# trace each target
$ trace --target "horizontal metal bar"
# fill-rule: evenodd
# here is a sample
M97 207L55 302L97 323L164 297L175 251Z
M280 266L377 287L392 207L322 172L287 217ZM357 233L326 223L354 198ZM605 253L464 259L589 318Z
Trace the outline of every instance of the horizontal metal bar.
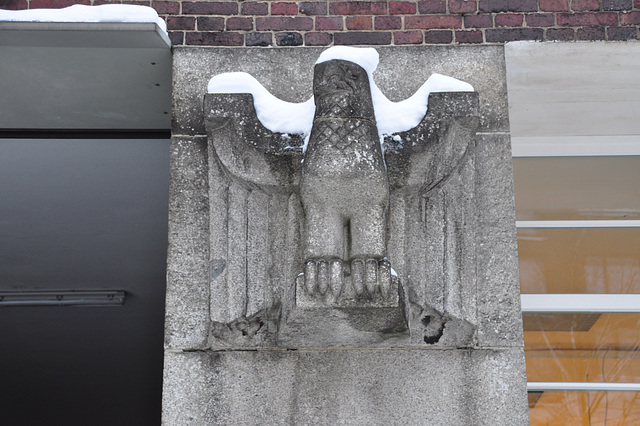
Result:
M616 392L640 392L640 383L616 383L594 382L527 382L527 391L585 391L589 392L593 391Z
M101 139L171 139L171 131L166 129L79 129L14 129L0 128L0 139Z
M534 229L557 228L573 229L576 228L636 228L640 227L640 220L556 220L547 220L543 221L516 221L517 228L522 229Z
M116 43L103 35L113 33L133 33L139 36L150 33L157 34L159 40L154 39L150 42L133 44L130 47L144 47L170 49L172 45L167 33L157 22L47 22L25 21L2 21L0 25L0 31L7 33L24 33L25 31L46 32L45 37L54 38L59 34L71 31L81 33L83 37L75 37L79 40L69 43L63 44L59 47L94 47L96 39L112 42L106 47L119 47ZM10 37L9 41L3 40L6 45L12 46L15 44L6 44L14 40Z
M640 313L640 294L521 294L521 304L523 313Z
M640 141L636 135L607 135L605 136L547 136L525 137L511 136L513 158L583 157L624 156L640 156Z
M5 306L93 306L116 305L123 305L126 297L126 292L122 290L35 290L26 290L24 291L0 291L0 307Z

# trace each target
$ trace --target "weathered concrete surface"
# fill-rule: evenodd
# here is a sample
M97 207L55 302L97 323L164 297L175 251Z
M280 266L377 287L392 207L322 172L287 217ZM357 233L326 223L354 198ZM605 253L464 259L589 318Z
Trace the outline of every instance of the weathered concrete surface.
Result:
M169 240L167 266L166 312L165 317L165 347L175 347L185 349L206 348L210 320L209 307L209 207L207 165L207 137L173 137L171 142L170 163Z
M466 425L524 425L529 421L526 400L523 353L518 350L404 350L396 349L362 350L205 352L167 353L165 357L165 386L163 419L165 424L222 425L235 424L258 425Z
M378 48L381 63L373 78L392 101L408 98L434 71L470 82L479 94L479 112L480 128L475 140L457 149L460 163L441 185L408 194L391 191L388 251L391 264L407 288L418 289L410 298L418 302L407 311L426 329L390 347L371 350L383 333L357 334L349 348L348 333L333 339L320 320L301 333L317 330L324 336L277 342L278 323L296 306L294 276L303 270L302 235L299 219L303 213L298 194L272 190L282 179L265 181L267 190L229 176L211 143L207 146L202 104L208 78L221 72L240 71L250 72L270 91L284 100L300 102L311 97L313 65L322 49L250 49L176 48L174 55L174 91L172 171L163 422L169 424L373 424L522 425L528 423L519 298L512 177L503 51L501 46ZM441 109L469 101L448 99ZM466 114L457 124L461 130L469 126ZM216 129L215 134L223 143L229 137ZM219 338L223 335L231 335L228 347ZM305 328L292 317L291 324L298 330ZM332 342L342 349L326 349ZM431 166L424 173L436 173ZM295 186L293 177L285 181ZM317 348L290 350L281 348Z
M515 207L513 193L513 177L510 142L508 134L486 134L477 136L476 163L482 167L477 167L476 182L477 211L476 246L478 250L477 287L479 326L478 342L481 347L506 346L522 346L522 322L520 308L518 265L515 222Z

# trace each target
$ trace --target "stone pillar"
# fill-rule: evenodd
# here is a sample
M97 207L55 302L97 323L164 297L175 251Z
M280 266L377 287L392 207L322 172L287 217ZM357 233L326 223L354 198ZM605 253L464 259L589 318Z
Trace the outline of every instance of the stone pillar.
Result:
M303 273L324 279L323 296L337 281L330 274L341 259L305 259L304 203L297 188L301 154L295 152L263 158L261 152L276 152L282 135L266 132L255 120L250 95L205 96L208 79L220 73L242 71L252 74L274 95L291 102L303 102L312 96L314 64L322 49L259 49L175 48L168 264L163 407L163 424L347 424L528 425L525 372L518 278L514 204L503 46L432 47L379 47L380 63L373 79L393 102L409 98L433 72L448 75L473 84L476 94L431 94L428 114L418 128L387 139L385 157L389 191L385 258L363 259L363 268L375 262L377 277L386 277L377 297L343 296L315 298ZM354 284L359 265L346 258L339 276ZM272 175L252 176L266 164ZM241 139L246 139L254 146L242 148ZM396 273L389 278L387 262Z

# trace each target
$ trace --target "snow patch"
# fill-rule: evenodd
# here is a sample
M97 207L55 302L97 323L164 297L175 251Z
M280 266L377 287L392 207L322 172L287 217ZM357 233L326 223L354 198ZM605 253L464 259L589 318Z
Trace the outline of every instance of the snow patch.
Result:
M418 89L414 95L403 101L397 102L390 101L380 90L373 80L370 74L371 89L377 125L379 133L382 137L395 133L407 131L417 126L425 115L428 108L428 100L430 92L473 92L474 88L469 84L457 79L439 74L432 74L422 86Z
M471 85L460 80L435 73L408 99L398 102L392 102L385 96L375 83L373 74L379 62L379 53L373 48L362 48L343 46L336 46L323 51L315 64L335 60L346 60L360 65L368 74L378 130L381 144L385 136L409 130L417 126L425 115L428 107L428 97L431 92L464 92L475 91ZM208 93L252 93L258 117L264 126L274 132L303 134L305 138L305 149L309 137L315 112L314 97L303 103L289 103L276 98L252 76L246 73L237 72L217 75L211 79L208 85Z
M157 23L166 34L167 30L165 20L160 18L155 10L147 6L116 4L94 6L84 5L74 5L60 9L41 9L19 10L0 10L0 21L27 22L117 22L140 23Z
M273 132L309 135L312 125L315 108L313 97L302 103L293 103L284 101L274 96L251 75L243 72L233 72L216 75L208 82L208 93L249 93L253 95L256 112L259 119L264 126Z
M371 76L376 69L379 62L379 53L373 48L361 48L345 46L334 46L322 52L315 64L326 62L333 60L343 60L355 63L363 68L369 75L371 81L372 81Z

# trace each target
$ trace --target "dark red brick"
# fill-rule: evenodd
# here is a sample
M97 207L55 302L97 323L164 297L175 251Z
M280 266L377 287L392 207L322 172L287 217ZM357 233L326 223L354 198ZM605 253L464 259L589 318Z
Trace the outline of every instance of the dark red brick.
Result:
M640 11L635 11L633 12L625 13L621 13L620 16L620 23L623 25L639 25L640 23Z
M244 38L242 34L233 32L185 32L185 44L188 45L222 46L242 46L244 43Z
M271 15L298 15L298 6L296 3L282 2L275 2L271 4Z
M151 5L151 0L144 1L140 0L123 0L122 3L123 4L140 5L150 7Z
M540 10L550 12L565 12L569 11L569 0L540 0Z
M171 16L167 18L167 30L195 30L195 18L193 17L175 16Z
M582 12L587 11L600 10L600 0L571 0L571 9L575 12Z
M343 17L316 17L315 29L319 31L328 31L339 30L337 31L343 30Z
M493 27L493 16L490 14L481 14L479 15L468 15L464 16L464 28L489 28Z
M604 28L600 27L590 27L588 28L582 28L578 29L576 35L578 40L606 40L606 33Z
M638 38L638 29L634 27L609 27L607 30L607 39L611 41L621 41L634 40Z
M551 28L546 31L546 37L545 35L546 40L551 41L575 41L575 33L574 29L568 28Z
M425 40L425 44L450 44L453 40L453 32L449 30L435 30L433 31L426 31L424 35Z
M253 18L237 17L229 17L226 22L226 30L241 30L248 31L253 30Z
M517 27L522 26L525 17L521 14L497 14L495 17L495 27Z
M417 6L415 2L401 1L389 1L389 14L394 15L400 15L415 14L416 12Z
M334 34L334 45L390 45L392 36L390 32L339 32Z
M179 2L173 1L153 1L150 6L159 14L171 14L175 15L179 14L180 6Z
M372 2L356 1L354 2L333 2L329 4L329 13L333 15L382 15L387 14L387 2Z
M372 23L372 16L350 16L345 18L345 25L348 30L370 30L373 28Z
M395 16L379 16L375 18L375 30L385 30L402 29L402 21L401 17Z
M138 5L150 7L151 3L151 0L144 1L140 0L123 0L122 3L123 4Z
M537 0L479 0L479 10L482 12L534 12L538 11L538 7Z
M305 45L310 46L326 46L331 44L333 40L332 35L328 33L314 32L307 32L304 36L305 41Z
M405 18L405 29L433 29L456 28L462 28L462 17L455 15L429 15L427 16L409 16Z
M455 37L456 43L467 44L477 44L483 42L483 38L482 31L476 30L470 30L466 31L455 31Z
M571 0L571 10L575 12L576 11L596 11L600 9L600 0Z
M447 12L446 5L446 0L428 0L424 1L418 2L418 9L420 14L428 14L445 13Z
M172 45L183 45L184 43L184 32L178 31L169 31L169 38L171 42Z
M489 42L503 42L525 40L537 40L539 41L543 39L543 30L539 28L508 28L504 29L487 29L485 33L486 41Z
M636 9L640 9L640 0L634 0L634 8Z
M532 27L550 27L555 25L555 16L552 14L527 14L525 18L527 26Z
M422 44L424 39L422 31L417 30L413 31L398 31L393 33L394 40L394 44L398 45L415 44Z
M618 24L618 15L614 12L604 12L600 13L591 13L569 14L557 14L557 22L558 26L568 26L572 27L587 26L596 26L605 25L609 26Z
M327 15L328 11L328 2L301 2L299 6L299 13L306 15Z
M272 45L272 33L265 33L254 32L245 34L246 46L268 47Z
M474 13L477 11L477 4L476 0L449 0L449 13L463 14Z
M238 3L232 2L182 2L182 14L207 15L233 15L238 14Z
M608 11L616 11L631 10L633 7L633 0L603 0L602 3L603 10ZM609 37L610 41L612 39Z
M23 10L28 8L28 4L27 0L3 0L0 4L0 9L11 10Z
M301 34L296 32L281 32L275 34L275 38L277 46L301 46L303 43L303 38Z
M241 8L241 15L267 15L269 12L269 4L265 2L258 2L252 1L254 2L248 2L242 3Z
M256 19L256 29L259 31L284 31L288 30L301 31L309 30L313 29L313 19L308 17L261 17Z
M90 0L75 1L77 0L31 0L29 4L29 9L44 8L49 8L54 9L63 8L71 6L75 4L82 4L86 5L90 4Z
M200 31L224 31L224 18L220 17L197 17L197 29Z

